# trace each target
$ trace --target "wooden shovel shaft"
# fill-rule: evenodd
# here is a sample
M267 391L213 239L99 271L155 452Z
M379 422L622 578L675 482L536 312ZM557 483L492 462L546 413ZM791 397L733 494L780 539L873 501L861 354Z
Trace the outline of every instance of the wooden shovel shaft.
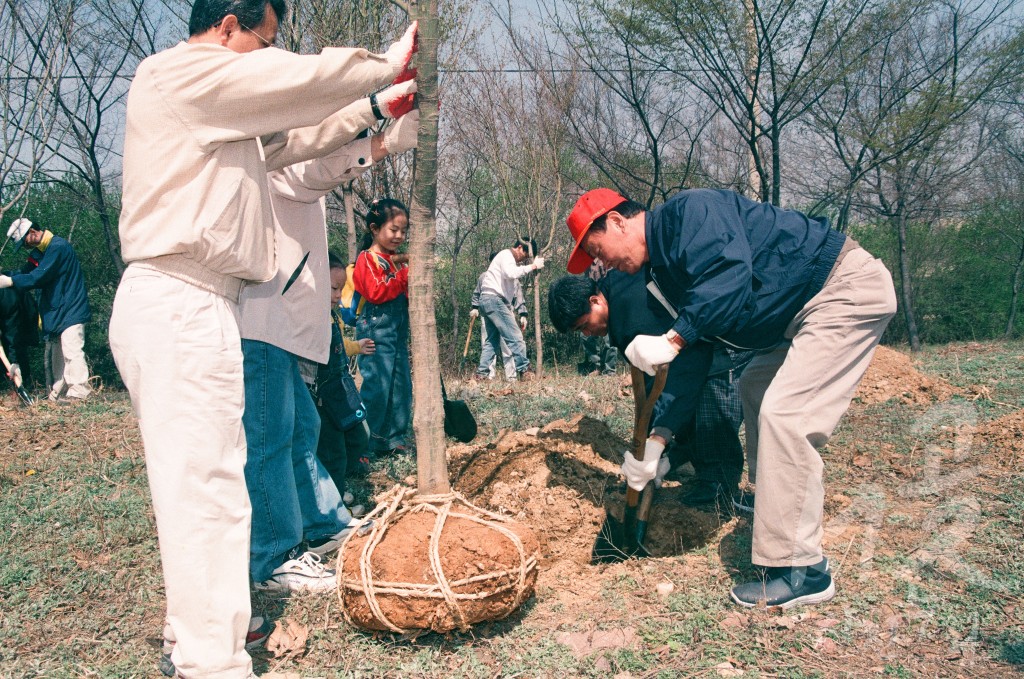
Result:
M469 345L472 336L472 332L474 324L476 317L472 316L471 315L469 327L463 353L463 359L467 358Z
M655 379L651 392L647 395L643 372L635 367L631 367L632 384L634 395L635 407L633 441L633 455L639 461L643 460L645 452L648 428L654 407L664 388L667 377L667 366L660 366L656 374ZM636 508L639 502L640 493L627 485L626 502L626 508Z

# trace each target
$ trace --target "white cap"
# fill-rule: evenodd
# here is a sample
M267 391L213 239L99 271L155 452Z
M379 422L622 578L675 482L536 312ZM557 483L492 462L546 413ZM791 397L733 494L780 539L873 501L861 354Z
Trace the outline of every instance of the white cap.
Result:
M30 229L33 228L33 223L29 220L25 218L20 218L12 222L7 234L8 238L14 241L20 247L25 237Z

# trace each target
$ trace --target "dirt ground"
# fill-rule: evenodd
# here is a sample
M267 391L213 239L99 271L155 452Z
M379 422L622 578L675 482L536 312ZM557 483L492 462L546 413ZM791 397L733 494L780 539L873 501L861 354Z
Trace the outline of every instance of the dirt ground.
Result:
M849 594L863 586L878 587L880 575L872 568L872 559L910 553L920 562L952 579L965 576L965 565L954 554L979 526L963 518L975 519L977 501L971 493L987 485L994 492L1007 477L1024 448L1024 411L1018 411L977 428L969 421L934 428L934 442L920 450L904 450L885 441L838 452L839 458L826 461L844 467L843 487L826 491L825 552L849 564L843 586ZM561 603L560 620L600 613L595 603L611 577L636 574L629 564L592 565L592 550L607 511L619 516L625 499L618 471L627 442L615 436L602 421L583 414L524 431L503 431L496 439L481 445L460 445L449 448L451 477L455 488L482 506L511 515L533 527L541 542L542 568L537 585ZM646 544L654 557L672 557L686 578L719 579L723 589L731 586L720 568L733 573L749 564L750 517L727 509L690 509L677 501L688 486L686 475L657 491ZM963 392L942 380L920 373L905 354L881 347L857 392L848 417L854 430L873 416L867 407L893 399L924 411ZM974 659L950 654L947 640L928 641L922 632L913 646L918 668L924 673L945 673L951 658L969 668ZM889 627L893 639L897 628L912 629L926 614L895 599L879 604L877 628ZM965 465L964 436L973 440L972 453L985 460L985 465ZM956 488L967 505L951 504L942 494ZM693 551L711 545L718 559ZM953 473L938 468L947 461L957 465ZM899 516L898 525L883 525L892 513ZM891 582L884 586L896 590L907 583ZM921 578L907 571L909 586ZM922 474L920 455L929 459ZM723 624L748 624L728 618ZM933 537L943 533L941 546Z

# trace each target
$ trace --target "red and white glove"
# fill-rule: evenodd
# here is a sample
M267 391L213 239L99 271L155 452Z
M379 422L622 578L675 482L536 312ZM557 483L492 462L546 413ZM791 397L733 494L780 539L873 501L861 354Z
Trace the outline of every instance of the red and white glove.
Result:
M404 35L387 50L384 55L386 60L398 69L399 73L393 82L396 84L413 79L416 75L416 69L411 67L412 55L418 51L418 22L414 21L409 27Z
M627 359L631 364L647 374L653 376L658 366L670 363L675 359L679 352L679 348L669 340L667 334L658 336L646 335L638 335L627 347L625 352Z
M418 129L420 116L418 110L413 110L394 121L383 133L382 143L385 150L389 155L399 154L416 147L418 140Z
M415 80L411 80L396 85L392 85L370 96L371 107L375 116L379 121L388 118L399 118L413 110L416 103L417 84Z
M528 322L528 317L525 315L521 315L519 318L519 322L521 330L525 332L527 328Z
M666 446L653 438L648 438L645 445L643 461L638 461L630 451L626 451L621 469L629 487L637 491L642 491L646 485L657 477L660 458Z

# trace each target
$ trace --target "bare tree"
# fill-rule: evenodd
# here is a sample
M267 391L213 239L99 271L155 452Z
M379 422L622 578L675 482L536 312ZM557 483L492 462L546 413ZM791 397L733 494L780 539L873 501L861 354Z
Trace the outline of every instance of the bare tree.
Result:
M620 10L619 23L637 26L637 36L645 32L644 51L649 62L671 70L700 91L731 124L748 149L755 182L760 185L760 200L781 204L783 176L783 146L786 128L805 115L859 57L848 44L867 51L873 31L870 19L874 7L883 0L774 0L755 2L686 0L670 3L652 2L643 3L655 17L651 25Z
M0 77L4 84L0 91L3 109L0 121L0 142L3 148L0 163L0 219L25 197L37 172L49 158L47 145L53 133L55 100L54 94L67 54L61 43L49 44L46 53L36 49L22 28L29 25L37 32L60 32L68 17L51 6L18 3L13 0L5 0L0 7Z
M964 183L991 140L992 129L986 97L1005 80L1019 58L1020 36L997 26L1011 6L1009 0L1000 3L958 4L940 1L893 7L886 24L876 24L877 36L871 49L855 69L847 69L831 96L818 101L814 117L819 137L831 143L839 167L844 169L834 193L844 197L839 207L839 226L844 227L851 208L869 217L881 217L892 227L897 243L898 284L901 307L912 350L922 347L914 303L914 268L926 266L924 253L911 253L908 232L914 223L943 228L955 214L951 208L973 197Z

